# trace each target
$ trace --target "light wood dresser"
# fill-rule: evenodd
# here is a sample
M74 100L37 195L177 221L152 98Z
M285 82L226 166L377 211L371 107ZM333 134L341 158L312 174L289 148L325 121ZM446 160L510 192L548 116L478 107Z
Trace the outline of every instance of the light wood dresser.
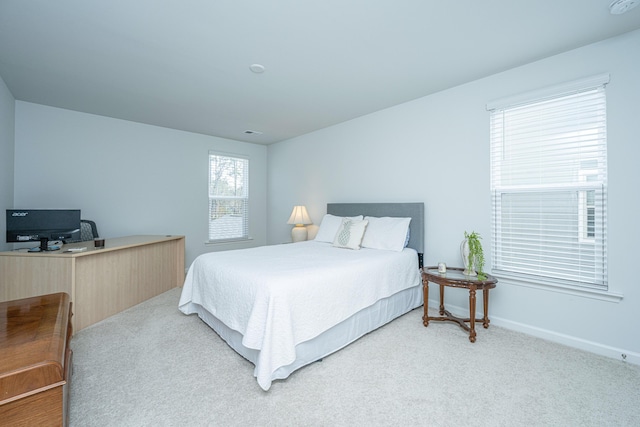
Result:
M178 286L182 286L185 274L184 266L185 248L184 236L166 236L140 235L106 239L104 248L95 248L93 241L64 245L61 250L49 252L36 252L16 251L0 252L0 302L58 292L68 293L74 305L73 327L77 331ZM74 248L87 248L80 252L68 252Z
M67 426L69 386L72 368L72 352L69 346L72 333L71 318L71 303L69 295L65 293L56 293L47 295L0 303L0 425L5 426Z

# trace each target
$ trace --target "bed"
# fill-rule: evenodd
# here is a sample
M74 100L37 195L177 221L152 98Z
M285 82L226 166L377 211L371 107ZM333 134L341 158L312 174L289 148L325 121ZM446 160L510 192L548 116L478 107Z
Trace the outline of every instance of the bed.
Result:
M195 259L187 272L178 309L187 315L196 314L237 352L255 365L254 374L260 387L266 392L275 380L284 379L297 369L321 359L407 312L422 305L423 297L419 269L424 248L424 203L329 203L316 239L310 241L204 254ZM394 226L405 220L409 228L399 247L395 238L393 247L380 246L373 236L385 221L393 221ZM361 239L362 248L355 250L336 246L346 242L344 232L351 230L346 237L350 240L359 226L371 231ZM336 221L340 222L340 234L331 228Z

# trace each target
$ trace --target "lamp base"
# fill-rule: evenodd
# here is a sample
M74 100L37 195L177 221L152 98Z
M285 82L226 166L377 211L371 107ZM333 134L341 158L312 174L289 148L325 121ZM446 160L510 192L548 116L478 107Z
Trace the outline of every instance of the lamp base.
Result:
M306 226L302 225L301 226L297 225L292 229L292 239L294 243L296 242L305 241L307 240L308 234Z

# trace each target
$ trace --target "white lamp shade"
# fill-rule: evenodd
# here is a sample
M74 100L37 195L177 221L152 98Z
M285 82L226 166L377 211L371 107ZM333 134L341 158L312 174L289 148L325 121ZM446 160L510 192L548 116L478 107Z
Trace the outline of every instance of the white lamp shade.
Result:
M302 225L313 224L308 214L305 206L300 205L298 206L294 206L293 210L287 224Z

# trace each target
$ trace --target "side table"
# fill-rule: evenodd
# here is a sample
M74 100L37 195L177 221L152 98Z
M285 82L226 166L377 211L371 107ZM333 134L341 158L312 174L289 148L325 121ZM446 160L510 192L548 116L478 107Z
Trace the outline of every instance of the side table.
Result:
M437 267L427 267L422 269L422 275L424 299L424 308L423 323L426 328L430 321L451 321L457 323L465 330L469 332L469 339L473 344L476 340L475 322L482 322L484 329L488 328L490 321L488 317L489 290L496 287L498 281L490 275L485 273L486 278L482 281L476 276L467 276L463 274L464 269L455 267L447 267L446 273L439 273ZM469 290L469 318L460 318L452 315L444 306L444 292L445 286L451 287L464 288ZM435 283L440 286L440 299L439 312L440 316L432 317L428 315L429 287L429 282ZM483 302L484 316L480 319L475 319L476 307L476 293L477 289L483 291Z

